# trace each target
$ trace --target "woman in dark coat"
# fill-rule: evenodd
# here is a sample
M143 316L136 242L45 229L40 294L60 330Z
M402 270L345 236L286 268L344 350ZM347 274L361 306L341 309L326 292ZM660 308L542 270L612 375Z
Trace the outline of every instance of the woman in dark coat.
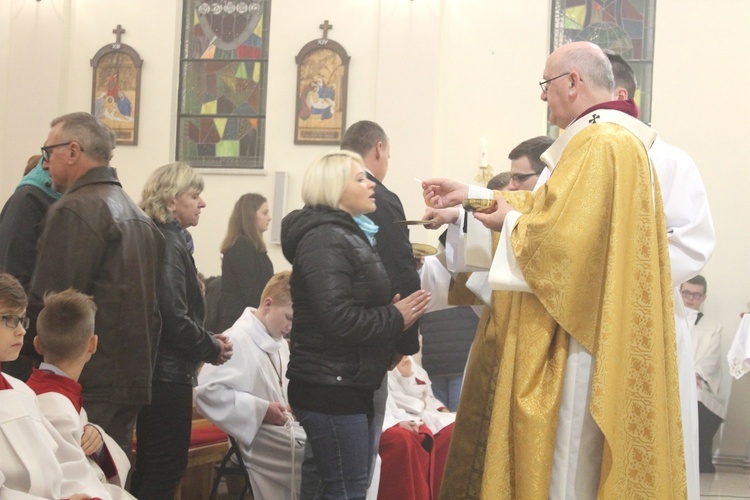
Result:
M293 265L291 284L294 318L291 336L291 354L287 371L289 403L305 431L312 449L314 462L322 482L320 492L325 499L365 498L371 454L369 432L373 414L373 393L381 384L400 335L424 313L429 299L429 293L420 290L402 300L390 295L390 281L374 247L378 227L364 215L375 210L373 182L368 179L360 156L347 150L324 155L310 166L303 181L302 198L307 206L286 216L282 223L282 248L286 257Z
M268 256L262 235L268 228L271 219L267 199L259 194L249 193L242 196L236 203L229 221L227 234L221 246L222 260L222 268L221 289L219 297L219 321L216 330L223 331L231 327L242 314L246 307L258 307L263 289L274 273L272 263Z
M144 187L140 206L153 220L165 238L165 252L159 288L159 303L162 325L152 382L152 403L143 407L137 419L136 432L138 445L131 489L132 494L141 500L173 498L176 488L187 467L192 415L192 393L198 365L202 362L221 364L231 357L232 347L223 335L212 335L202 327L205 313L203 298L192 254L193 248L192 239L186 229L198 224L201 211L205 204L200 195L204 185L202 177L185 163L172 163L161 167L154 171Z

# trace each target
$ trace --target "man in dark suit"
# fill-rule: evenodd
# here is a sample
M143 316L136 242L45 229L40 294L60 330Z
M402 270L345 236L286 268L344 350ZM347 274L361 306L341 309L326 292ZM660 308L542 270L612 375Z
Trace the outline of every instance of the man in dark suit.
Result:
M392 286L392 293L405 297L421 288L419 276L417 272L412 248L409 238L408 226L394 223L394 221L405 220L403 205L397 195L386 188L383 182L388 170L390 153L388 138L382 128L376 123L369 121L359 121L348 128L342 140L341 149L355 152L362 155L369 179L376 183L375 188L376 210L367 216L378 225L379 229L376 235L376 249L385 267ZM418 352L419 346L417 330L419 325L414 325L404 335L398 346L398 354L409 355ZM393 366L399 362L400 358L394 360Z
M416 269L412 247L409 238L409 231L406 225L393 223L399 220L406 220L402 203L397 195L386 188L383 182L389 168L390 148L388 138L383 129L376 123L364 120L351 125L344 134L341 145L341 149L355 152L362 155L369 179L376 183L375 189L376 210L367 216L379 227L376 237L375 247L387 272L392 288L392 294L406 297L421 287L420 279ZM388 392L387 375L374 397L375 414L371 434L374 450L370 470L370 480L372 477ZM419 351L418 322L405 332L398 344L391 363L391 368L395 366L403 356L413 354Z

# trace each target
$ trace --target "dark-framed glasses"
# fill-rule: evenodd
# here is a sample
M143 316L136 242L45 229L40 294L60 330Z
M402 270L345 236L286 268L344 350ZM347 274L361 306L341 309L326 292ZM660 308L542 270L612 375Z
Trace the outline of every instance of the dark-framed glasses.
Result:
M568 75L570 74L570 72L566 72L564 73L549 79L542 81L539 82L539 85L543 93L547 94L549 86L549 83L553 81Z
M512 182L521 183L525 181L531 177L540 175L539 173L535 173L531 172L533 173L519 174L511 174L510 177Z
M683 298L688 299L701 300L704 296L705 295L701 292L691 292L687 290L682 290L680 293Z
M41 147L42 157L43 161L48 162L50 158L51 151L55 148L69 145L77 141L67 141L67 142L50 145ZM79 148L81 152L85 152L85 150L79 144Z
M5 326L14 330L20 323L24 329L28 329L31 320L27 317L23 317L16 315L2 315L1 317L4 322Z

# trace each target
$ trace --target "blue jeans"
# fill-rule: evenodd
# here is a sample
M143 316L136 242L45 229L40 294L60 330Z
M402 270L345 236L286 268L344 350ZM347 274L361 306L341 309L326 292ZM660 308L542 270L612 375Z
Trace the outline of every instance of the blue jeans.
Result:
M434 396L453 412L457 411L463 380L463 374L457 375L431 376L432 388Z
M366 414L342 415L331 415L293 408L295 415L304 429L312 452L313 458L321 483L315 498L330 499L364 499L368 488L368 476L370 456L369 423Z

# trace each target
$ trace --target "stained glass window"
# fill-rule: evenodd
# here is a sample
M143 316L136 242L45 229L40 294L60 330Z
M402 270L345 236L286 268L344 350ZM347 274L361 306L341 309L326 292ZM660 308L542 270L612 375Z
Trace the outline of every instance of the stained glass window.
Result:
M645 123L650 123L654 40L655 0L552 0L551 52L562 45L575 41L589 41L598 45L603 49L608 49L622 56L634 70L638 83L638 89L634 98L641 111L640 117Z
M177 133L177 159L196 167L262 169L264 157L270 0L237 1L233 0L184 0L182 49L180 61L180 82Z

